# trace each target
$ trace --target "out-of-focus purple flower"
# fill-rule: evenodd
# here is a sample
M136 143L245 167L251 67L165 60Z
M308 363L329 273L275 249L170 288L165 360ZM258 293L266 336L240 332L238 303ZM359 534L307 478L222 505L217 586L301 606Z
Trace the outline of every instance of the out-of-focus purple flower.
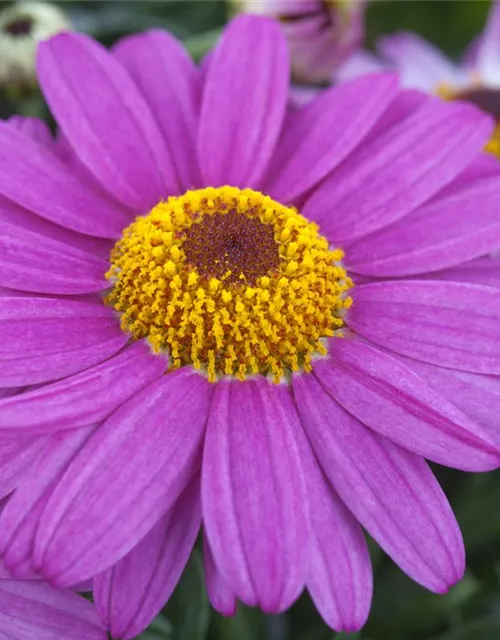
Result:
M356 51L339 70L337 75L339 81L382 70L393 69L399 73L404 86L437 94L447 99L464 100L471 102L493 116L498 124L487 147L489 151L500 157L500 0L493 0L488 20L482 33L470 46L459 63L452 60L443 52L417 34L408 32L399 33L381 38L377 44L377 56L363 50Z
M282 612L307 588L322 616L333 629L353 631L364 624L372 601L372 571L362 526L409 576L432 591L443 593L464 573L464 547L456 519L426 460L468 471L490 470L500 465L498 418L500 359L500 262L479 258L500 246L500 165L481 151L493 128L490 118L469 104L446 102L416 91L399 91L395 74L374 74L327 89L305 107L288 113L289 69L286 41L277 21L243 15L231 23L203 69L198 69L174 37L158 30L125 38L110 52L83 34L61 34L40 47L38 67L41 86L60 130L56 142L42 123L17 119L0 127L0 389L0 432L5 444L0 466L0 495L11 495L0 517L0 551L9 570L19 577L34 570L62 588L94 577L94 596L99 615L115 637L127 640L139 634L169 599L203 525L207 587L213 606L232 615L238 600L269 612Z
M312 84L329 83L335 71L362 42L364 34L364 15L366 0L234 0L238 10L248 13L264 15L279 19L283 26L290 49L293 79L298 83Z

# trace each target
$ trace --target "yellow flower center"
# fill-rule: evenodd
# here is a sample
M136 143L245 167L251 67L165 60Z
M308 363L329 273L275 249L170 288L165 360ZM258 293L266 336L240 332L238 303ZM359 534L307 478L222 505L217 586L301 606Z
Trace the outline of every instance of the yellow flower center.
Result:
M147 215L139 217L127 228L111 252L111 267L107 275L113 286L105 301L121 314L121 327L137 339L146 338L155 353L169 353L171 369L187 365L206 372L211 382L226 374L244 380L248 375L264 374L277 382L291 372L310 371L312 358L326 353L324 339L341 333L344 312L352 302L345 292L353 285L341 264L343 251L330 249L326 239L319 234L317 225L307 220L293 208L287 207L256 191L225 186L192 191L158 204Z

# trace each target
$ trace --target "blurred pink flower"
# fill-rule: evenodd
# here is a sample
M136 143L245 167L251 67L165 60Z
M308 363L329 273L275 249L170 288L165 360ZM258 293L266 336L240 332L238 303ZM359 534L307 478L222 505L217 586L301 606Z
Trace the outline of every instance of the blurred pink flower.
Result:
M264 15L279 19L283 26L290 50L293 80L299 83L328 83L337 69L357 47L361 45L364 34L364 15L366 0L236 0L237 8L243 12Z
M487 22L483 31L476 40L472 42L460 62L455 62L438 48L415 33L403 32L384 37L379 40L376 47L377 56L365 50L356 51L337 72L336 79L341 81L368 73L391 69L398 71L404 86L437 94L447 99L459 99L471 102L495 118L497 127L486 149L500 157L500 0L493 0Z

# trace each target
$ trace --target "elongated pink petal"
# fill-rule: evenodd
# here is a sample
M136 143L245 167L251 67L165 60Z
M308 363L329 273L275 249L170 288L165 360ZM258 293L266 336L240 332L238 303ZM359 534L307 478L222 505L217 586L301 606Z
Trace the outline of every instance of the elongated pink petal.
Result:
M204 571L208 597L212 606L216 611L225 616L232 616L235 614L237 605L236 597L222 577L221 573L217 567L206 535L203 535L203 549Z
M98 613L113 637L128 640L135 638L142 632L163 608L173 591L191 554L201 523L201 510L199 481L197 477L178 499L172 508L131 551L115 565L95 579L94 598Z
M490 118L469 105L444 103L436 99L429 99L413 115L386 131L354 153L336 170L326 180L311 196L303 210L305 216L320 223L323 232L332 242L343 244L373 232L399 219L424 202L455 177L480 151L492 130Z
M302 424L294 432L299 448L307 484L311 523L311 536L308 575L306 584L310 594L318 610L328 625L337 631L355 631L365 624L370 609L373 586L372 568L368 549L360 525L328 484L308 441Z
M104 419L122 403L153 380L163 375L167 364L163 358L152 355L144 344L136 343L110 359L85 371L59 381L0 400L0 431L7 435L31 433L43 433L85 426Z
M470 471L489 470L500 466L500 438L493 436L460 411L434 388L395 357L358 341L333 339L330 343L329 358L316 363L314 370L321 381L338 403L367 426L405 448L438 463Z
M104 272L107 271L107 262L113 243L107 239L93 237L76 232L49 221L0 195L0 223L16 227L24 232L30 232L38 236L42 236L66 245L65 252L71 255L71 249L75 248L78 254L84 252L93 256L97 256L106 261L104 265ZM32 249L36 254L36 247Z
M9 127L5 123L0 123L0 193L22 206L51 221L73 230L92 236L111 238L119 237L124 227L130 223L131 214L101 193L93 190L83 182L51 152L29 138Z
M38 77L43 93L57 121L78 157L104 188L124 204L145 212L163 198L179 191L171 156L163 142L163 137L144 99L128 74L106 49L84 34L62 33L41 44L38 55Z
M192 189L202 186L197 164L196 147L196 136L201 96L201 74L180 42L168 32L155 29L143 34L128 36L120 40L113 50L114 54L129 72L146 98L164 136L164 140L170 152L179 183L183 189Z
M491 252L500 245L500 176L483 180L476 180L447 198L439 199L412 212L406 217L366 238L362 238L346 249L346 266L354 272L380 277L406 276L434 271L455 265ZM478 217L478 207L483 213Z
M336 86L320 94L318 98L297 113L286 128L278 146L269 170L273 178L266 182L266 191L279 200L289 202L318 183L347 156L365 136L396 95L397 87L397 77L391 74L380 74L359 79ZM367 96L363 101L359 99L360 95Z
M9 118L7 122L10 127L29 137L33 140L44 145L50 145L53 141L52 135L49 127L44 121L38 118L15 115Z
M12 492L16 488L38 456L45 440L44 438L30 438L0 439L0 498L3 498Z
M6 640L95 640L106 640L107 635L103 626L99 621L93 605L82 597L69 591L60 590L38 581L0 580L0 636Z
M106 280L107 262L102 259L40 234L20 229L13 225L0 222L0 285L28 291L51 294L77 294L94 292L102 290L109 286Z
M0 300L0 332L2 336L0 347L0 386L13 387L45 382L73 374L105 360L118 351L126 344L128 338L121 330L117 319L111 311L99 302L91 303L60 299L2 296Z
M186 486L197 466L213 387L201 376L184 369L157 380L138 393L112 415L90 438L70 465L49 499L40 522L35 543L34 567L58 586L69 586L96 575L123 558L165 514ZM127 527L122 526L126 517Z
M198 155L203 179L208 185L217 186L228 184L243 187L256 187L264 175L278 138L282 126L288 94L289 70L286 41L277 22L266 18L245 15L235 18L226 29L211 58L205 81L198 135Z
M500 374L500 334L497 329L500 318L500 291L496 288L453 282L408 280L361 285L353 289L352 296L354 303L347 316L347 324L359 334L391 350L416 359L466 371L489 374Z
M444 397L472 420L481 426L482 430L486 432L490 441L500 443L500 433L498 427L498 408L500 404L500 376L488 376L454 370L433 365L412 359L399 356L410 369L415 372Z
M34 545L34 540L39 520L47 501L69 464L96 428L94 425L68 431L61 431L45 439L43 447L34 463L25 473L21 484L5 506L0 517L0 550L6 567L11 571L12 575L25 577L27 570L31 570L31 563Z
M463 544L458 526L448 503L437 482L423 459L405 450L366 428L328 395L314 375L294 376L293 389L302 420L316 455L326 475L341 498L349 509L370 534L411 578L433 591L444 592L463 575L465 561Z
M296 599L304 585L307 567L309 533L306 490L299 455L290 425L299 420L287 388L272 385L265 379L242 382L224 380L217 383L210 415L204 451L202 489L202 499L205 530L218 568L229 589L241 600L251 606L260 605L265 611L276 612L284 610Z
M493 287L500 288L500 260L489 257L478 258L478 259L431 274L429 277L439 279Z

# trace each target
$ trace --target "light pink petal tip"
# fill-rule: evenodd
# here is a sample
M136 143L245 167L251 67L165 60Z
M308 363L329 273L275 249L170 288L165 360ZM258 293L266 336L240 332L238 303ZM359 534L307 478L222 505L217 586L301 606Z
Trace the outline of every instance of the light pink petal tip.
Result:
M7 121L8 125L26 136L39 143L45 145L50 145L53 141L51 132L47 124L42 120L38 118L21 116L16 115L11 117Z
M179 498L171 509L134 548L131 552L111 568L95 579L94 598L99 615L113 637L123 640L131 640L139 635L162 609L172 593L191 554L201 523L201 508L199 490L199 481L197 477Z
M309 533L306 490L298 451L290 425L299 420L287 389L269 384L266 380L240 382L223 380L217 384L210 414L203 461L202 496L204 526L216 565L229 589L241 600L250 606L259 606L268 612L284 611L297 598L305 583L307 567Z
M500 318L500 290L490 287L456 282L408 280L366 284L355 287L352 294L353 304L346 317L347 325L361 335L384 347L412 358L459 370L487 374L500 374L500 334L498 330Z
M277 22L266 18L246 15L234 19L226 29L211 58L204 87L198 135L198 153L202 176L206 183L215 186L228 184L243 187L257 187L265 172L274 149L282 126L289 91L289 68L286 41Z
M49 105L57 121L78 157L107 191L124 204L145 212L166 195L178 192L179 188L174 172L172 158L164 143L162 134L147 104L129 75L104 47L83 34L63 33L40 45L37 65L40 84Z
M208 597L213 608L221 614L227 617L233 616L236 613L237 601L235 596L224 580L215 562L206 534L203 534L203 551L204 571Z
M177 39L167 32L155 29L139 35L128 36L119 41L113 49L113 53L129 72L146 98L163 134L165 143L169 149L178 182L183 190L202 187L197 163L196 148L196 137L201 96L201 74L187 52Z
M70 465L48 502L41 519L35 544L34 565L45 577L58 586L70 586L104 571L127 554L165 514L181 493L198 468L201 454L200 450L213 387L205 378L184 369L161 378L133 397L112 415L90 438ZM122 526L124 517L127 521L127 527Z
M314 375L294 377L293 388L301 418L316 455L328 479L348 508L367 531L410 577L432 591L443 593L464 574L465 554L461 535L452 511L441 489L424 460L372 432L342 408L324 389Z
M0 634L2 638L22 640L106 640L107 634L99 620L92 604L82 597L70 591L59 590L41 582L29 580L0 580Z

